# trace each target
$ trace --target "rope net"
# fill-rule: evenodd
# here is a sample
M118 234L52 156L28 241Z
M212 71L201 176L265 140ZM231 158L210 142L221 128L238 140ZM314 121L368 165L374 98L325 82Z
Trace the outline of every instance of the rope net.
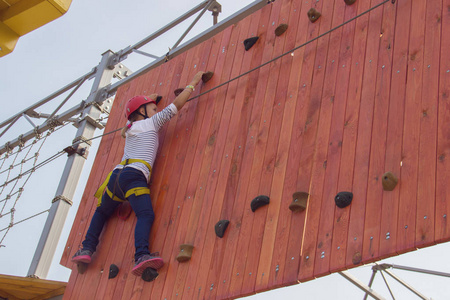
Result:
M5 246L3 243L5 239L12 227L49 211L49 209L39 212L24 219L18 221L15 219L16 213L16 209L29 182L31 177L36 170L46 165L65 154L65 151L60 151L53 155L45 159L40 158L40 153L47 141L49 136L54 132L64 127L70 123L66 123L50 130L46 132L45 136L40 135L36 135L35 139L26 143L22 143L17 147L6 152L0 157L0 248Z

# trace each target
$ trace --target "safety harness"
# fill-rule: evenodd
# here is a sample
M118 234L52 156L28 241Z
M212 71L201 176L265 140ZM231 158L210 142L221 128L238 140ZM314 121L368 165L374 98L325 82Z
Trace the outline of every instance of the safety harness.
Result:
M133 188L125 192L125 199L122 199L116 196L113 192L109 190L107 186L113 171L111 171L107 176L105 180L102 184L98 189L94 195L98 200L97 207L101 205L101 198L105 190L109 197L115 201L121 202L125 202L128 197L134 194L134 195L138 196L146 194L150 194L149 188L145 187L139 187ZM121 162L120 164L125 166L135 162L143 163L149 170L151 175L152 168L149 163L143 160L139 159L128 159Z

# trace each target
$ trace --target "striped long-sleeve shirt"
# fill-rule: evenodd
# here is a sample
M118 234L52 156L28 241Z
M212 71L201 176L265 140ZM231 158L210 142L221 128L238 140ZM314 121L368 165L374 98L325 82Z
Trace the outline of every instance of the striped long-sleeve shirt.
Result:
M158 132L164 124L170 120L178 111L175 105L172 103L164 109L153 116L147 119L133 122L132 126L126 131L126 139L123 158L122 161L128 159L138 159L143 160L149 163L152 168L153 166L159 145L158 136ZM128 166L142 171L148 181L149 180L150 172L146 166L142 163L133 163ZM117 165L116 169L124 167L121 165Z

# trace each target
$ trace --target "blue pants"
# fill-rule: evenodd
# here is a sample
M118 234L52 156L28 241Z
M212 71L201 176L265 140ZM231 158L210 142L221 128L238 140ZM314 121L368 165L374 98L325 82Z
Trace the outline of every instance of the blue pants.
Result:
M135 260L145 254L150 254L149 249L149 238L151 227L155 217L149 194L137 196L133 194L127 198L137 218L135 229ZM92 219L83 244L83 249L90 250L94 253L99 242L99 237L106 222L120 204L121 202L115 201L110 198L106 192L102 195L101 204L97 208ZM132 188L141 187L147 187L147 182L144 174L140 171L131 167L126 167L122 169L117 169L112 172L108 185L108 189L118 198L125 199L125 193Z

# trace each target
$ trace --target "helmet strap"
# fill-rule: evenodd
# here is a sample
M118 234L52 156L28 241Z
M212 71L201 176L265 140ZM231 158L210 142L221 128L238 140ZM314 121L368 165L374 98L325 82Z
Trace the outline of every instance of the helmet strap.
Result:
M149 118L146 107L146 105L143 105L145 114L140 113L142 112L137 111L137 113L143 117L145 118L143 119L145 119Z

